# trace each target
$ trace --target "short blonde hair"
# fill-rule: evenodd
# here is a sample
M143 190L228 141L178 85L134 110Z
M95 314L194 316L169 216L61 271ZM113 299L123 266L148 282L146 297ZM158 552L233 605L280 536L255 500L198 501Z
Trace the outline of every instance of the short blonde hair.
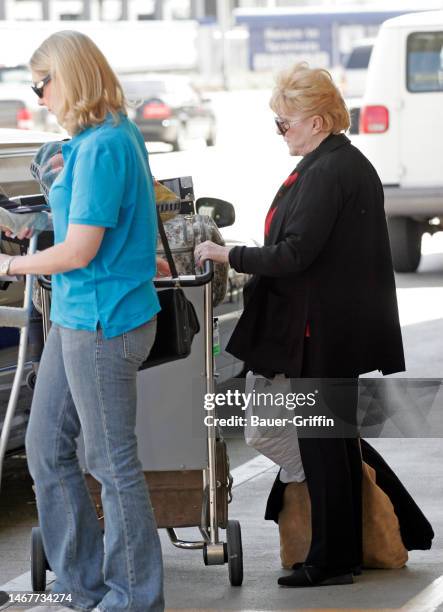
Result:
M118 112L126 113L126 105L122 87L104 55L90 38L81 32L65 30L57 32L48 37L33 54L30 61L30 67L33 72L43 77L49 74L61 102L57 115L58 122L72 135L88 127L103 122L109 112L113 114L115 121L119 121Z
M277 76L275 85L270 102L271 109L278 115L292 115L295 111L307 116L317 115L322 117L324 130L336 134L347 130L350 125L350 118L348 110L341 94L328 71L320 68L311 69L307 63L299 63L287 70L280 72Z

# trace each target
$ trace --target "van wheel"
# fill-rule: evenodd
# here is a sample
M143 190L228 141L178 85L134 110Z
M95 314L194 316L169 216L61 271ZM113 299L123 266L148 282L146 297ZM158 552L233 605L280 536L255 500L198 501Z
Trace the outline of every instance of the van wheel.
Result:
M421 257L422 224L407 217L392 217L387 219L390 242L394 268L396 272L415 272L419 265Z

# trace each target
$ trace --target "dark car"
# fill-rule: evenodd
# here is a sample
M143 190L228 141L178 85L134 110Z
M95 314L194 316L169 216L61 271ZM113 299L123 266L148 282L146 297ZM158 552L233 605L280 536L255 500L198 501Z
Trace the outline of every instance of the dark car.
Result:
M199 139L205 141L208 146L214 145L216 137L216 120L209 101L203 98L200 93L192 84L189 78L179 75L133 75L120 78L127 99L130 104L130 116L140 128L145 140L150 142L154 141L168 143L177 151L183 149L190 140Z

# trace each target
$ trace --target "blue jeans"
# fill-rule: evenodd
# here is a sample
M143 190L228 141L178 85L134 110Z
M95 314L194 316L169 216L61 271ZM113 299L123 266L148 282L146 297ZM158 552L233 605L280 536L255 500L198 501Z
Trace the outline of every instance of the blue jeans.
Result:
M136 375L139 366L152 348L156 327L156 318L131 331L110 339L104 338L101 329L94 332L69 329L52 325L43 353L37 378L26 439L26 448L30 473L34 479L39 518L46 555L56 577L53 593L72 593L72 606L86 611L95 607L104 612L156 612L164 609L162 557L160 543L142 467L138 459L135 431L136 413ZM84 436L86 468L102 486L102 503L105 520L105 531L103 535L76 453L80 429Z

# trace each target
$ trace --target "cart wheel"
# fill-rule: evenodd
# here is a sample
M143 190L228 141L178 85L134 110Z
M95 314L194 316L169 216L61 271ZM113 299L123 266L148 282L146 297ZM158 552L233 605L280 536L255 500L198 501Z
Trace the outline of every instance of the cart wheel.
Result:
M39 527L32 528L31 541L31 576L32 588L34 592L45 592L46 588L46 570L48 566L44 550L41 532Z
M227 536L227 548L229 580L232 586L241 586L243 579L243 555L240 523L236 520L229 520L227 526L226 534Z
M36 382L36 374L34 371L30 371L32 372L29 372L26 378L26 384L28 388L32 391L34 390Z
M208 566L209 562L208 564L207 544L205 543L204 542L203 549L203 558L205 566Z

